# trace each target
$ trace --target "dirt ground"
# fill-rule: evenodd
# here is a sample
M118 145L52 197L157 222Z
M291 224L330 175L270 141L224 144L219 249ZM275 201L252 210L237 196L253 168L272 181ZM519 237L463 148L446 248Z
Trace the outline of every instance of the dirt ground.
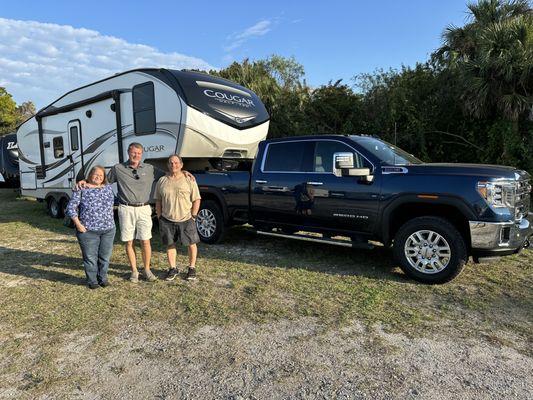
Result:
M282 321L266 324L249 324L228 328L205 326L187 334L176 334L167 326L130 326L117 337L111 338L113 350L104 355L90 351L93 337L70 335L62 344L57 366L66 383L39 399L368 399L531 399L533 360L511 348L484 341L448 337L410 338L402 334L385 333L378 325L368 330L356 322L337 330L325 330L311 318L293 321ZM0 398L7 399L27 398L23 390L12 388L0 392ZM9 377L31 383L31 377L23 376L17 378Z

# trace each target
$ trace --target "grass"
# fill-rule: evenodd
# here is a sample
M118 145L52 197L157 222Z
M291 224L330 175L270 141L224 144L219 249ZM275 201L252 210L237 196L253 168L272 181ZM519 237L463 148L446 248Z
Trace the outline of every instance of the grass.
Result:
M113 345L107 338L116 336L126 327L136 327L145 334L157 336L159 324L186 331L205 325L223 325L247 322L266 323L280 319L316 318L324 329L335 329L356 321L370 327L378 324L387 330L412 336L437 335L484 338L531 355L533 305L532 296L533 251L525 251L490 264L468 264L462 275L448 284L437 286L423 285L407 279L393 261L391 253L385 249L365 251L261 237L243 228L233 228L221 245L199 247L199 281L192 283L181 280L134 285L128 282L129 270L122 245L116 240L110 271L111 288L93 291L86 290L79 248L72 230L46 215L42 203L17 197L13 191L3 189L0 193L0 288L0 367L4 374L14 374L22 378L19 390L42 391L70 378L67 372L57 370L56 362L71 335L91 335L94 345L104 350ZM155 273L162 277L167 267L164 249L154 232L153 249L153 265ZM177 262L183 267L188 262L182 251Z

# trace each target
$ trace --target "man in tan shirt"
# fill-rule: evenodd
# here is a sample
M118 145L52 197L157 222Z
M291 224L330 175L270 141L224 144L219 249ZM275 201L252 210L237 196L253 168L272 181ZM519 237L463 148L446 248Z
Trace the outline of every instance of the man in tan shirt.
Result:
M187 273L187 280L196 280L196 270L197 248L196 244L200 241L195 221L199 209L201 198L197 183L186 177L182 171L183 163L179 156L174 155L168 158L168 167L169 171L165 176L161 177L157 183L154 196L156 200L156 211L159 222L160 232L162 241L167 247L167 254L169 265L169 269L166 280L173 280L179 272L176 266L176 244L188 246L189 266Z

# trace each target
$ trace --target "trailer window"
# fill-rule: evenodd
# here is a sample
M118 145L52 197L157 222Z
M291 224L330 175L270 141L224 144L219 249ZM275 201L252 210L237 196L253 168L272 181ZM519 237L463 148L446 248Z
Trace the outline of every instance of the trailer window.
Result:
M145 83L134 86L132 90L133 102L134 124L134 130L136 135L154 134L156 130L155 105L154 86L152 82L147 82Z
M269 144L263 167L263 172L307 172L311 171L314 141L303 141L301 142L275 143Z
M78 129L78 127L77 126L73 126L71 127L70 128L70 137L71 149L74 151L79 149Z
M60 136L58 137L53 138L53 147L54 157L56 158L60 158L64 157L64 152L63 137Z

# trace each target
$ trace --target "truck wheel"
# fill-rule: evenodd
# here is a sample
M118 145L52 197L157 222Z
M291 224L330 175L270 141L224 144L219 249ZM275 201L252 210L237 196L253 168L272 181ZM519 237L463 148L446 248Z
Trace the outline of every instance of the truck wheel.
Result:
M221 240L225 230L223 216L220 208L217 203L211 200L206 200L201 202L201 204L196 221L196 225L201 241L205 243L212 244L219 242Z
M435 284L448 282L457 276L462 270L468 259L467 249L463 238L459 231L449 222L442 218L429 216L416 218L404 224L397 233L394 240L394 254L402 269L407 275L416 280L424 283Z
M47 201L47 211L49 215L53 218L61 218L61 206L57 199L53 197L50 197Z

